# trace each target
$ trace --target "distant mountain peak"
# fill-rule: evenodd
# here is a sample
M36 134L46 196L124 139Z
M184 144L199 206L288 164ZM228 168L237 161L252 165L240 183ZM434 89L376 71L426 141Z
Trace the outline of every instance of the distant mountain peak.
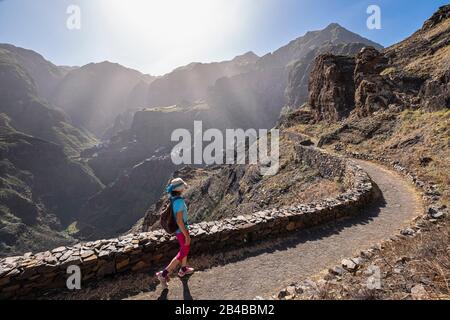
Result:
M337 23L330 23L325 29L325 30L329 29L327 30L332 29L346 29L339 24Z
M244 54L236 56L233 60L233 62L242 63L255 63L260 57L257 55L252 51L249 51Z
M263 68L268 66L273 67L283 67L289 65L307 55L309 52L325 45L333 45L349 43L363 43L368 46L372 46L380 51L384 47L347 29L336 23L332 23L323 29L319 30L306 32L305 34L291 41L286 45L273 52L262 57L258 63L259 66Z

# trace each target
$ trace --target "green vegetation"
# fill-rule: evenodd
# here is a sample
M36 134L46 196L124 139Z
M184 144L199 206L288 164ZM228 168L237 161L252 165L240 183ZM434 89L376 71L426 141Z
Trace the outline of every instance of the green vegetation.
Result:
M78 226L77 228L77 223L79 222L75 221L69 225L66 229L65 232L70 235L76 235L79 231Z

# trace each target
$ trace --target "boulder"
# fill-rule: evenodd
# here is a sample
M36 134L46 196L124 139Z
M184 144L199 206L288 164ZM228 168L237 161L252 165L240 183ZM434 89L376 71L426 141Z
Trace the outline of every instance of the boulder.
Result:
M347 270L352 271L356 271L357 267L358 267L357 265L353 260L349 259L343 259L341 262L342 266Z

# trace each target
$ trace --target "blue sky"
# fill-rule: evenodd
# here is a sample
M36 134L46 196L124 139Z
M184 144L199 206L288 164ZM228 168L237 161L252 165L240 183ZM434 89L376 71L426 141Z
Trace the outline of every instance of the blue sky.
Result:
M393 44L405 38L421 27L423 23L440 6L449 2L438 0L333 0L138 0L0 0L0 41L35 50L54 63L60 65L82 65L90 62L111 61L155 75L164 74L179 66L195 61L202 62L221 61L249 51L262 55L272 51L310 30L322 29L334 21L350 30L386 46ZM381 9L381 30L369 30L366 25L367 16L366 10L369 5L378 5ZM69 5L78 5L81 11L81 30L69 30L66 25L69 16L66 12Z

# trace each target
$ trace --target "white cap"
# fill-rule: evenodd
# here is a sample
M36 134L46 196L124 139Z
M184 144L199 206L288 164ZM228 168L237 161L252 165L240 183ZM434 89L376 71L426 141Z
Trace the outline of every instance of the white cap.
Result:
M170 184L174 186L173 191L179 191L183 190L188 186L186 182L182 179L180 178L176 178L172 180Z

